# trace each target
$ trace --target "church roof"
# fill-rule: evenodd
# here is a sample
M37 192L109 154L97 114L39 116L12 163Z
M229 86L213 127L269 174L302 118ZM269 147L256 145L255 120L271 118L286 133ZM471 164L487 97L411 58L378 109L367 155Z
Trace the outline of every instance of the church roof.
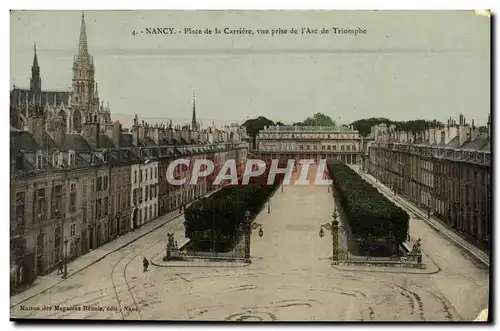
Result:
M55 102L58 107L62 103L67 106L69 101L70 91L41 91L41 95L27 89L15 87L11 90L10 99L12 105L20 105L25 104L27 100L30 104L33 100L37 103L41 103L43 106L47 103L53 106Z

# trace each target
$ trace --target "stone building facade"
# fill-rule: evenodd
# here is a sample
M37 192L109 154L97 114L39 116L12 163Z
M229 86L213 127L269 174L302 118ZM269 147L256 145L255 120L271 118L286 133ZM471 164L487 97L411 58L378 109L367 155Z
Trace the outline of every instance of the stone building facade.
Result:
M312 159L317 162L321 159L338 159L348 164L357 164L361 159L362 150L361 149L363 139L357 131L350 128L342 127L319 127L297 126L274 126L265 128L257 134L257 149L256 153L262 158L268 158L273 159L278 158L293 159L297 160L304 159Z
M14 87L11 93L10 168L11 211L10 215L11 287L17 289L29 284L38 276L52 272L61 260L71 260L103 245L126 233L187 203L214 189L205 178L195 185L171 186L166 181L166 167L177 158L207 158L220 159L221 154L238 148L239 162L245 159L248 145L241 141L242 128L202 128L196 120L194 100L192 122L182 127L157 123L153 125L135 120L130 132L122 128L119 122L111 122L109 107L100 102L94 77L93 59L88 52L84 18L82 17L79 45L73 68L72 91L57 94L41 90L40 69L36 52L32 72L32 83L29 89ZM190 177L191 168L178 170L180 175ZM56 100L52 104L47 101L52 97Z
M396 193L404 196L434 215L479 246L487 249L490 242L490 233L492 217L491 152L490 143L492 138L486 133L480 134L477 126L467 124L464 118L461 114L458 123L450 118L444 128L432 129L419 133L396 132L395 128L382 125L373 128L372 131L377 133L367 147L365 170L393 189Z

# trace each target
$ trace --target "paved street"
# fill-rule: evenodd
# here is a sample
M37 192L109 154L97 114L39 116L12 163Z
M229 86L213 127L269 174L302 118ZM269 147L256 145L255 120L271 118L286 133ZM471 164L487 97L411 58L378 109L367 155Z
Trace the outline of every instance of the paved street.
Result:
M167 232L174 232L177 240L182 241L184 232L181 217L173 221L115 252L43 293L11 309L11 317L52 318L199 320L298 321L376 321L434 321L473 320L488 304L488 271L473 262L455 246L451 244L422 220L417 218L411 219L411 237L422 237L423 252L440 270L432 274L419 274L388 272L384 269L344 270L331 266L328 258L331 254L331 238L326 235L320 240L318 233L321 224L330 220L332 209L332 198L326 187L310 186L285 186L283 192L279 189L271 200L271 213L265 207L256 220L263 225L264 236L260 239L256 230L252 235L252 265L225 263L218 267L194 263L190 266L175 265L163 267L153 265L147 273L142 272L142 257L157 258L165 249ZM84 310L84 305L102 307L104 311ZM72 309L66 311L54 309L57 305ZM48 311L20 309L41 309L45 306L52 309Z

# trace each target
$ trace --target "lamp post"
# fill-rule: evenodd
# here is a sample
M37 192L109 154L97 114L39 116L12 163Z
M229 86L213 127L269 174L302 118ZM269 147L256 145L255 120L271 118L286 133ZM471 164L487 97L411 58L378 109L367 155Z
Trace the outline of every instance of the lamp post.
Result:
M251 239L250 241L252 230L259 228L259 236L261 239L263 235L263 231L262 226L260 223L253 222L251 218L251 215L249 210L248 209L245 213L244 220L246 226L245 241L245 254L244 258L247 263L251 263L250 249Z
M333 241L332 248L332 261L334 261L338 260L338 236L339 222L337 221L338 215L337 211L335 206L335 209L332 215L332 219L331 223L326 223L321 225L320 228L319 235L322 239L324 235L324 230L328 230L331 231L332 241Z
M268 198L268 205L267 203L268 209L268 214L270 214L270 198Z
M281 182L281 192L283 192L283 182Z
M68 240L67 237L64 241L64 253L65 251L64 260L64 269L63 273L62 278L67 278L67 257L68 253L67 250Z

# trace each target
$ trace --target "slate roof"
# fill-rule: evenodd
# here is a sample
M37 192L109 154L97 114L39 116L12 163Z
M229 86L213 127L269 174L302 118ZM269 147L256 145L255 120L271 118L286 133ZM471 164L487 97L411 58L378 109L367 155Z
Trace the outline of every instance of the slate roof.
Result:
M31 151L36 151L39 147L32 135L28 132L20 131L14 132L16 131L11 131L10 136L10 145L11 153L14 151L24 150Z
M117 147L119 146L114 146L113 142L108 136L104 134L100 134L99 137L99 148L104 148L108 149Z
M27 98L28 102L33 102L33 95L35 98L35 102L38 103L40 102L40 94L36 93L36 94L27 89L15 87L11 92L10 96L11 100L11 104L15 105L20 104L25 104ZM43 105L47 103L53 105L55 100L57 105L60 105L63 101L64 105L68 105L70 91L41 91L41 104Z
M133 142L133 138L132 134L128 133L121 133L120 136L120 146L118 147L123 148L134 147Z
M91 147L80 134L66 134L63 146L62 145L60 149L65 150L72 150L87 151L91 151L92 149Z
M460 137L456 136L447 144L446 145L447 147L454 148L456 149L460 147L459 144L459 138Z
M461 148L475 150L480 150L485 147L489 143L489 139L488 135L482 134L480 135L479 135L472 141L470 141L466 143Z

